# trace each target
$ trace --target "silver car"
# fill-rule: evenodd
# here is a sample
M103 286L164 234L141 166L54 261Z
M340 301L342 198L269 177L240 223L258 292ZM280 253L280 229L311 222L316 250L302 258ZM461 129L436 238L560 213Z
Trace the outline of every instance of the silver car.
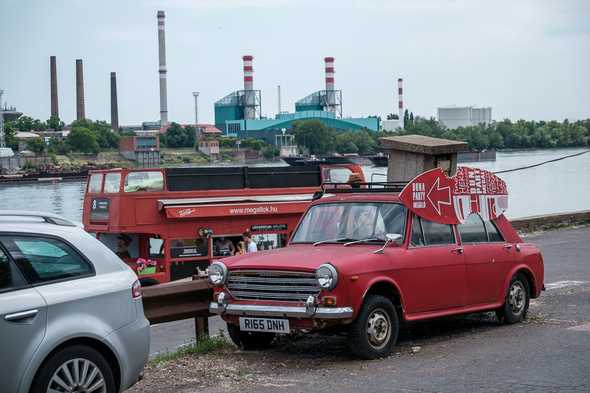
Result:
M5 393L61 393L65 392L88 393L114 393L127 389L141 377L149 352L149 324L144 315L140 285L135 274L112 251L75 224L56 215L30 212L0 211L0 392Z

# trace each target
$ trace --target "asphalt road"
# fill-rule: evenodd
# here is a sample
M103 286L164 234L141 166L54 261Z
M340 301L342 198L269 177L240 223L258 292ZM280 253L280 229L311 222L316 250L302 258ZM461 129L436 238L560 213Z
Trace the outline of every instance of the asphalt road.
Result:
M235 352L236 359L245 360L256 377L248 387L239 386L210 387L202 391L311 392L528 392L590 392L590 227L553 231L528 237L527 241L537 244L542 249L545 261L547 290L537 299L532 301L528 319L525 323L508 326L499 326L493 314L479 314L450 318L412 325L403 329L400 335L397 353L385 359L370 361L356 360L349 355L345 339L341 337L305 336L293 341L284 341L267 352ZM178 346L195 335L192 322L181 321L177 323L154 326L152 330L152 350L157 351ZM217 319L212 319L212 333L223 327ZM191 388L182 392L199 392Z

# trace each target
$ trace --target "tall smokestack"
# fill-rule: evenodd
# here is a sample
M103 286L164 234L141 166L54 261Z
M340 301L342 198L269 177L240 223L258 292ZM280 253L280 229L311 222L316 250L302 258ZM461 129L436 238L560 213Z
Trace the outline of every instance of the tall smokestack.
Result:
M159 76L160 98L160 126L164 127L168 125L167 96L167 75L166 62L165 39L165 13L161 10L157 12L158 33L159 49Z
M325 78L326 100L326 110L332 113L336 113L336 95L334 85L334 75L335 71L334 66L334 57L324 57L325 67Z
M277 86L278 102L278 113L280 114L282 110L281 105L281 86L279 85Z
M116 79L116 73L111 71L110 76L111 100L111 126L114 132L119 132L118 106L117 88Z
M76 59L76 104L77 120L81 120L85 119L85 110L84 89L83 66L82 59Z
M403 93L403 80L402 78L398 78L398 111L399 123L402 130L404 129L404 114Z
M244 119L248 120L251 119L255 119L256 115L256 101L255 92L253 86L253 56L249 55L242 56L243 62L244 84Z
M58 101L57 82L56 60L56 56L50 56L50 88L51 110L51 117L59 117Z

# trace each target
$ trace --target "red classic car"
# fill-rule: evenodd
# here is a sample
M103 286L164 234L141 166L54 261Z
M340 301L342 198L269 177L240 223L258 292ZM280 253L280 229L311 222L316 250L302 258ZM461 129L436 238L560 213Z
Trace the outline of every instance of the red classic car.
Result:
M209 269L209 281L215 288L214 300L210 305L210 312L221 315L228 324L229 335L235 344L245 349L269 346L276 334L304 331L347 329L351 351L362 358L377 358L390 354L397 340L400 323L451 315L494 310L504 323L515 323L525 319L530 299L538 297L543 287L544 272L543 259L538 248L523 241L503 215L492 221L484 220L476 213L469 215L461 225L441 224L421 218L403 205L397 193L352 189L344 193L330 191L310 205L293 234L286 248L227 258L213 263Z

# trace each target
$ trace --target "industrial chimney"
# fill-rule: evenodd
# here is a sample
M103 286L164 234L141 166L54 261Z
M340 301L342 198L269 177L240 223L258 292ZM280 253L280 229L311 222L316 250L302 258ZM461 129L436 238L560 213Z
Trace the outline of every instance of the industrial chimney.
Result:
M56 56L50 56L50 89L51 111L51 117L59 117L58 101L57 82L56 60Z
M334 87L334 72L335 74L334 65L334 57L324 57L325 67L325 78L326 100L326 111L333 113L336 113L336 95Z
M160 98L160 126L165 128L168 124L167 97L167 74L166 63L165 40L165 13L161 10L157 12L158 35L159 47L159 76Z
M253 56L249 55L245 55L242 59L243 59L244 87L244 120L256 119L256 93L253 87Z
M116 80L116 73L111 71L110 76L111 100L111 127L113 131L118 132L119 130L118 107L117 87Z
M402 78L398 78L398 111L399 123L402 130L404 129L404 114L403 93L403 80Z
M85 112L84 89L83 66L82 59L76 59L76 106L77 120L81 120L85 119Z

